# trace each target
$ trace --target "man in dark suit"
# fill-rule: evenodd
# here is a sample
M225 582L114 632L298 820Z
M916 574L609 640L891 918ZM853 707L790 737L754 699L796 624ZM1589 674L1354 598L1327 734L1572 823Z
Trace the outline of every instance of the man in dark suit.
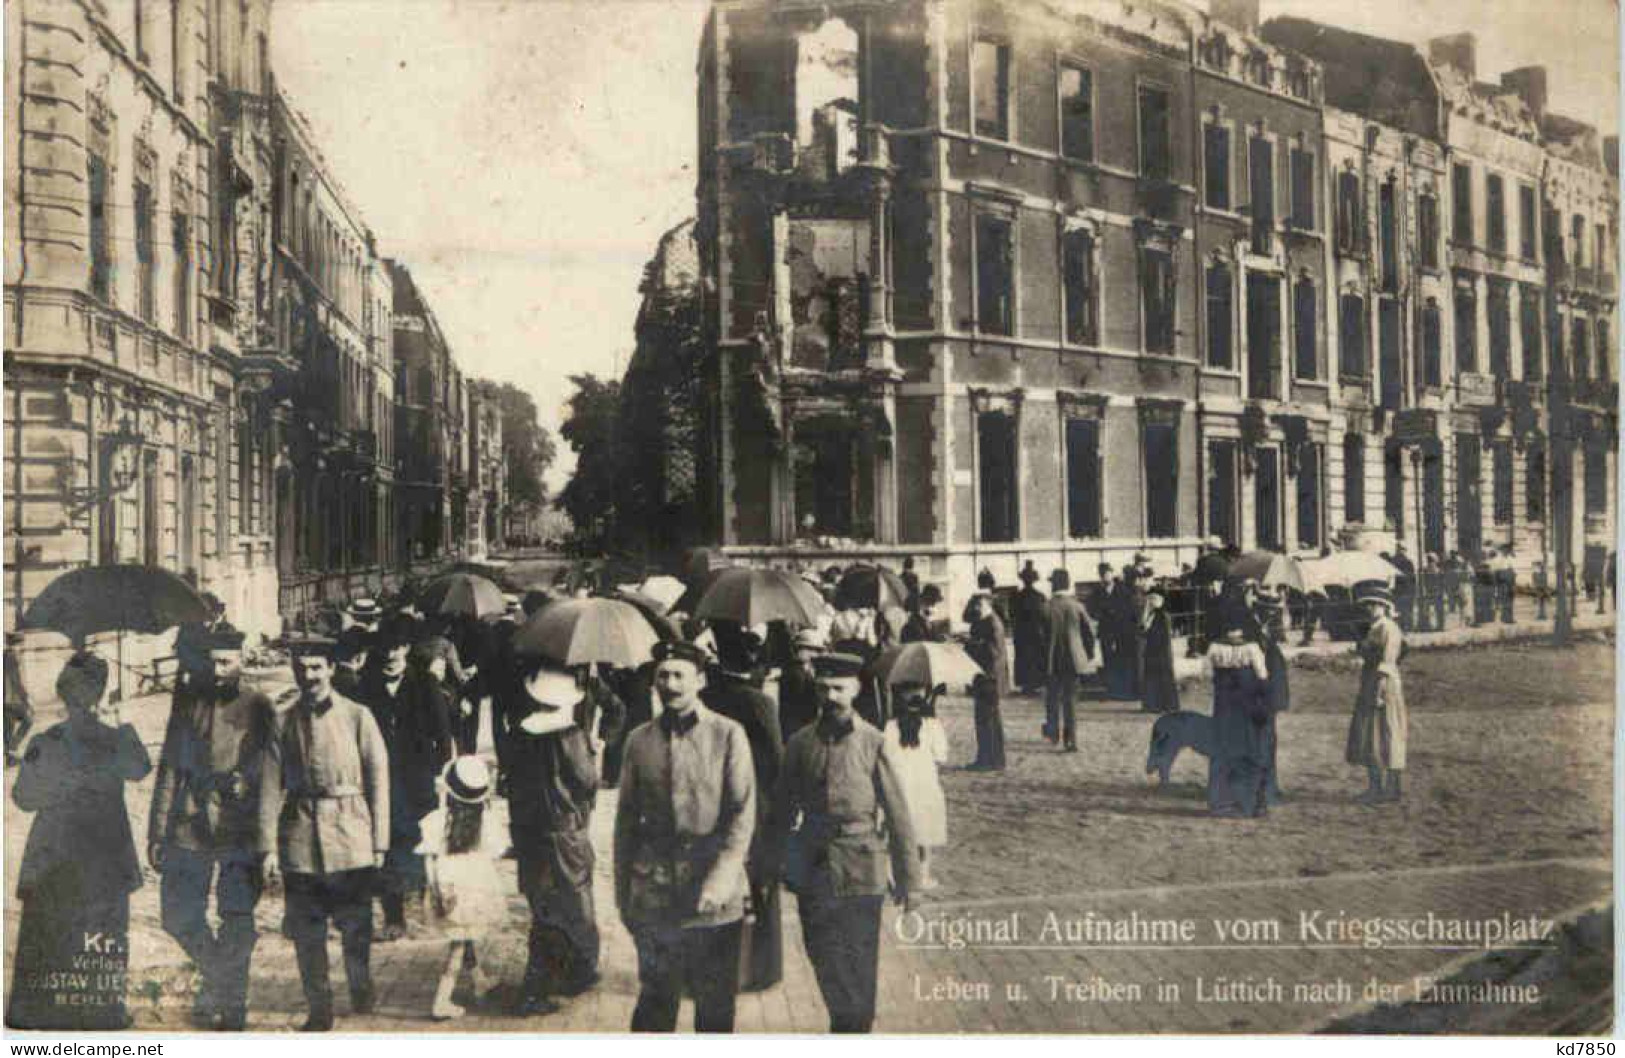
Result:
M1414 628L1414 613L1417 590L1416 566L1408 554L1405 542L1399 541L1392 555L1386 556L1398 572L1394 582L1394 600L1398 610L1398 621L1403 632L1410 632Z
M1076 752L1075 705L1078 678L1087 668L1094 652L1094 637L1082 604L1071 591L1069 574L1062 568L1051 573L1052 594L1046 609L1046 622L1049 634L1046 655L1046 718L1043 735L1052 743L1062 739L1065 752Z

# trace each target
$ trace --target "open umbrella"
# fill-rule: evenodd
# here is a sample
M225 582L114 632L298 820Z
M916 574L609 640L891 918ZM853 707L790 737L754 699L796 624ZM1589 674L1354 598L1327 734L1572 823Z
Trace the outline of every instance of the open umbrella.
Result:
M501 589L493 582L481 576L469 573L451 573L436 578L428 583L416 595L413 601L415 608L426 617L442 616L484 617L503 613L507 607Z
M1297 561L1279 553L1266 551L1253 551L1242 555L1231 564L1227 574L1229 580L1256 580L1261 587L1270 587L1282 585L1301 591L1305 589L1305 578Z
M889 686L912 683L932 688L942 685L965 688L984 672L959 644L947 642L917 641L886 649L875 662L875 673Z
M719 570L698 601L694 611L695 617L732 621L749 626L780 620L797 627L812 627L825 607L822 597L798 575L779 570L747 567L732 567Z
M665 607L658 601L640 592L621 589L615 592L612 597L635 608L655 631L659 639L663 641L683 638L680 631L674 622L665 615Z
M512 649L515 656L522 658L544 658L567 667L595 663L617 668L634 668L649 660L654 646L659 640L656 630L636 607L622 600L596 597L558 601L533 614L513 636Z
M836 586L835 605L842 609L866 608L881 610L892 606L905 607L910 593L901 577L891 570L879 566L863 565L850 569L841 577Z
M661 606L663 612L668 612L673 604L682 597L686 590L686 585L680 580L673 576L663 574L648 577L636 589L640 594Z
M1304 560L1299 563L1308 590L1323 590L1329 586L1350 587L1363 581L1379 581L1391 585L1398 572L1391 563L1374 553L1363 551L1339 551L1325 557Z

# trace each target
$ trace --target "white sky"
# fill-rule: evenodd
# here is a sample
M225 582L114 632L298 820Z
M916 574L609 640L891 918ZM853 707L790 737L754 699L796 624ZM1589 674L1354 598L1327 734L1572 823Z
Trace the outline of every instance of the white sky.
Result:
M544 425L556 433L572 372L618 375L631 351L641 269L662 233L694 212L695 64L705 0L275 0L272 63L282 83L315 128L325 156L379 240L380 252L405 260L431 303L461 366L472 375L517 383L534 394ZM1467 28L1477 32L1479 77L1487 81L1520 64L1547 64L1553 109L1611 127L1617 123L1617 6L1610 0L1263 0L1263 17L1289 13L1412 42ZM550 483L556 490L567 477L571 455L563 444Z

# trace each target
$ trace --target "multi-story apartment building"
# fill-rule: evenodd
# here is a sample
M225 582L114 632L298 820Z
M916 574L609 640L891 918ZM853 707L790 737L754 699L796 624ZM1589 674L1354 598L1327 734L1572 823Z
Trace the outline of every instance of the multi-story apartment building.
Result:
M407 267L396 260L387 262L392 283L392 319L397 386L394 413L398 443L397 488L398 524L396 564L404 567L450 553L462 537L456 517L466 504L455 476L467 458L460 453L463 384L440 325Z
M1193 16L1194 60L1191 66L1196 114L1188 134L1200 147L1195 246L1200 272L1198 325L1203 353L1199 411L1205 530L1245 548L1318 549L1328 537L1326 472L1328 443L1334 435L1325 324L1326 269L1320 67L1296 53L1276 48L1259 38L1257 0L1224 0L1213 5L1213 17Z
M264 295L261 259L269 216L267 3L108 3L101 0L21 0L6 6L6 85L17 108L6 133L5 376L8 473L6 482L7 628L51 579L77 566L134 561L172 569L224 600L232 619L254 634L278 629L277 579L256 471L270 459L260 424L268 411L256 359L264 339L257 310Z
M270 422L275 454L274 466L254 469L270 485L281 582L281 610L286 614L301 613L383 587L392 539L394 361L391 346L392 320L382 296L385 280L372 233L325 161L306 122L280 90L273 99L274 176L270 307L277 359L283 369L271 389L280 402Z
M495 395L481 387L475 386L470 389L468 429L470 456L471 499L469 515L469 554L481 556L502 543L501 515L506 503L506 489L501 407Z
M699 248L712 290L706 318L717 350L712 466L719 468L715 536L747 557L789 556L810 547L856 554L919 554L930 578L965 585L985 566L1008 582L1023 561L1092 571L1096 559L1152 549L1166 565L1190 554L1200 534L1197 428L1199 295L1193 235L1197 164L1188 133L1195 125L1188 16L1160 3L974 3L967 0L917 0L885 6L835 3L814 8L758 2L718 5L706 25L700 56Z
M1206 14L1173 2L954 0L808 6L741 0L715 5L700 46L698 245L712 373L702 477L714 481L711 536L746 560L916 554L932 578L963 588L985 566L1006 582L1025 561L1082 572L1140 549L1171 573L1209 533L1249 547L1309 550L1366 527L1393 531L1418 554L1511 547L1523 568L1552 560L1549 348L1612 346L1613 277L1595 269L1617 233L1613 183L1585 126L1544 113L1544 70L1512 70L1495 86L1478 81L1470 34L1413 47L1291 18L1260 27L1252 0L1217 0ZM1614 442L1600 411L1613 376L1589 350L1575 365L1573 434L1583 434L1576 544L1597 558L1613 506L1606 470ZM1545 226L1560 212L1567 259L1549 288Z

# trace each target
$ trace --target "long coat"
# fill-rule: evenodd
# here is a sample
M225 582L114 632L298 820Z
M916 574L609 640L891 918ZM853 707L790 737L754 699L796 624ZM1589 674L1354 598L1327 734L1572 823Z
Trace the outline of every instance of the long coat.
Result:
M1058 593L1049 601L1046 614L1048 629L1048 647L1045 658L1047 675L1069 677L1085 672L1093 656L1095 640L1082 604L1074 595Z
M1238 811L1245 815L1255 815L1263 807L1270 759L1266 659L1256 642L1214 644L1209 653L1214 679L1214 742L1210 762L1208 797L1210 809L1220 812Z
M1143 628L1144 640L1144 677L1142 681L1142 707L1148 711L1161 713L1178 711L1181 706L1175 671L1171 622L1166 610L1158 609L1151 612Z
M1373 624L1359 648L1362 664L1360 688L1349 730L1345 757L1349 764L1401 770L1406 766L1408 739L1408 713L1398 666L1404 636L1391 616L1385 616Z
M966 645L967 653L994 681L999 697L1007 696L1012 690L1004 625L996 613L990 613L987 617L974 620L971 624L969 640Z
M1012 606L1012 629L1015 651L1015 685L1023 690L1041 686L1044 682L1046 667L1046 641L1045 618L1047 601L1044 595L1029 583L1016 593Z

